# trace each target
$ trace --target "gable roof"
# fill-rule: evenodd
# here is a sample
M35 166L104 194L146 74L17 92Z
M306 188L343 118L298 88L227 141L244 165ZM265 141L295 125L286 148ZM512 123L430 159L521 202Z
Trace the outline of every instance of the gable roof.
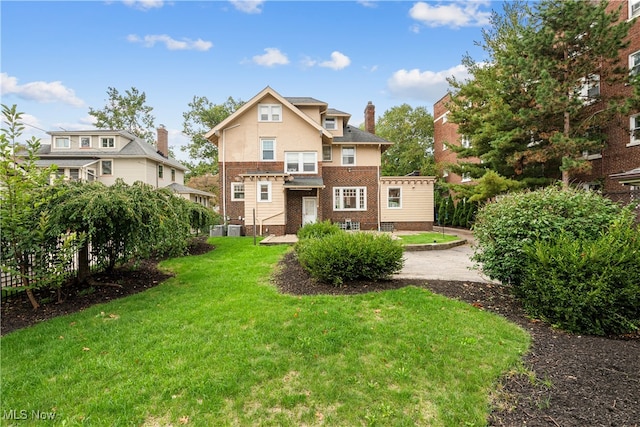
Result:
M221 131L228 127L230 123L256 105L267 96L271 95L283 105L303 120L316 129L327 139L332 139L332 134L325 129L319 124L312 120L310 117L303 113L291 102L287 98L283 97L270 87L268 86L237 110L204 135L204 137L215 144ZM303 101L311 103L305 105L326 105L326 104L312 98L290 98L301 102Z
M82 131L52 131L47 133L53 136L94 135L118 135L130 140L127 144L119 150L115 151L108 151L92 148L85 148L81 150L77 150L51 151L51 144L42 144L37 154L42 164L55 164L61 167L70 163L71 159L91 159L96 160L102 158L138 158L142 157L185 171L189 169L174 158L162 156L154 146L126 131L114 130L86 130ZM59 159L58 163L53 159Z

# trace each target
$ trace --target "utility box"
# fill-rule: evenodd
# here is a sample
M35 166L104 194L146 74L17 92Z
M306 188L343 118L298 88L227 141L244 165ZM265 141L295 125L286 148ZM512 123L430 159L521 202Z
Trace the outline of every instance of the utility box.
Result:
M237 237L241 236L241 225L228 225L227 228L227 235L230 237Z
M211 228L210 232L210 236L213 237L218 237L225 236L226 234L225 226L223 225L215 225Z

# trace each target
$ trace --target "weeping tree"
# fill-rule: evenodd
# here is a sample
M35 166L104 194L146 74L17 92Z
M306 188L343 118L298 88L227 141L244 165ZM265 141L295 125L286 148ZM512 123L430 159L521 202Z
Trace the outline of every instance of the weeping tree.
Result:
M50 178L55 174L55 167L39 168L36 163L40 142L37 138L32 138L22 143L19 141L24 129L22 122L22 113L17 111L17 105L10 106L2 105L3 126L0 135L0 244L2 271L8 277L19 280L35 310L40 306L33 293L34 289L45 287L59 288L65 279L64 274L74 255L73 248L83 236L59 230L51 226L49 209L57 193L49 187Z

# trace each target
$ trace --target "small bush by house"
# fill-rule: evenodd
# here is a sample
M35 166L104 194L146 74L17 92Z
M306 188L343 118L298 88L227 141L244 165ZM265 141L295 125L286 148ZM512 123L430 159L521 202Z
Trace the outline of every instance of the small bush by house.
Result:
M296 252L301 265L315 278L321 281L337 285L356 280L378 280L386 278L392 274L400 271L404 263L402 244L387 235L380 235L369 233L350 233L342 232L329 234L322 238L301 240L296 246Z
M342 232L342 231L338 225L333 223L329 220L319 222L306 224L298 230L297 235L298 239L301 240L312 238L320 238L324 237L328 235L335 234Z

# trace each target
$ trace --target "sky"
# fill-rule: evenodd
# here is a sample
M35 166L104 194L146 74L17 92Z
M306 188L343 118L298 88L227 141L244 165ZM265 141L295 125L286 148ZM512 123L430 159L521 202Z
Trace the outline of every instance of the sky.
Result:
M466 68L460 64L465 53L482 62L486 53L476 44L482 40L482 28L488 28L491 11L502 11L502 1L473 0L455 1L175 1L152 0L98 1L14 1L0 0L0 84L2 105L17 105L27 126L23 135L25 139L34 136L47 143L51 140L46 131L94 129L90 108L101 110L107 103L107 91L111 86L123 94L132 88L144 93L157 127L161 123L169 130L169 144L178 159L192 161L181 148L190 141L182 134L183 117L194 97L205 97L214 104L222 104L228 99L248 101L268 85L284 97L312 97L327 103L330 107L351 114L350 125L359 126L364 120L364 108L370 100L375 106L377 119L391 108L405 104L433 111L433 104L448 92L447 77L467 78Z

